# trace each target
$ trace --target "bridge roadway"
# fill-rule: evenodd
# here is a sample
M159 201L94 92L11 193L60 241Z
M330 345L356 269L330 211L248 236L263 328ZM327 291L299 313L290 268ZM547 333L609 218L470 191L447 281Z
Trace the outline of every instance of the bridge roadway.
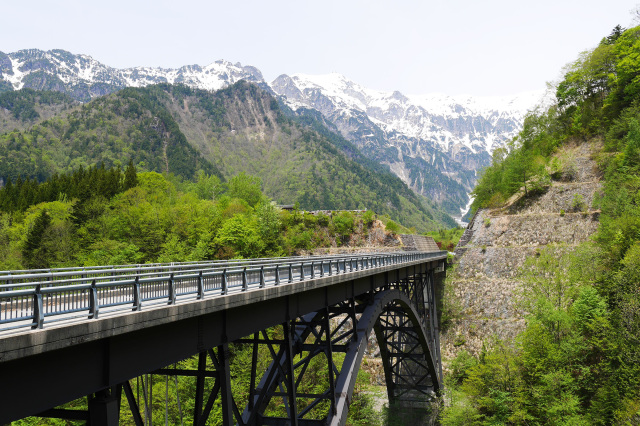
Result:
M124 391L135 423L142 425L149 412L133 397L129 380L149 373L198 377L193 424L206 424L214 401L222 401L223 424L344 424L356 376L371 331L375 329L381 350L390 401L427 404L441 388L441 375L436 294L446 265L446 251L263 259L218 262L61 269L44 271L0 272L0 425L31 415L84 420L93 425L116 425ZM231 395L228 356L228 343L269 346L273 360L262 378L252 375L249 402L238 404ZM327 392L312 395L297 391L305 371L292 363L295 356L310 358L321 353L328 359ZM198 371L168 371L165 367L195 355L199 356ZM89 410L61 410L54 407L88 395ZM274 397L284 401L286 415L269 415L265 408ZM281 326L285 338L271 341L264 329ZM216 384L205 402L204 377L216 377ZM341 369L333 364L333 352L346 353ZM207 357L215 366L215 371L206 371ZM342 321L338 330L330 321Z

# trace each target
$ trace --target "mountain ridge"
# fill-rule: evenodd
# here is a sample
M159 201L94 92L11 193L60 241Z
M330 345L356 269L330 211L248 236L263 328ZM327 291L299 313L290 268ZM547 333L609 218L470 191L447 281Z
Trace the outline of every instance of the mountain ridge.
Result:
M0 179L36 178L41 181L53 175L104 163L106 167L123 166L131 159L140 170L170 173L190 180L199 179L199 169L227 180L244 172L260 178L265 192L277 202L288 204L299 202L302 209L371 209L409 226L423 230L452 225L452 220L435 205L412 191L392 174L367 161L356 148L320 123L314 128L314 118L298 122L296 116L288 118L275 97L252 83L241 81L216 92L194 89L184 85L159 84L138 88L127 88L84 104L77 103L61 114L48 119L25 116L22 127L0 135ZM66 102L69 97L57 96L57 92L37 92L30 89L0 94L0 107L6 97L16 100L11 104L4 102L10 108L23 108L22 104L30 102L37 106L50 97Z
M326 122L333 124L334 130L356 146L367 157L386 166L416 192L442 204L450 214L462 216L469 201L468 193L475 187L477 171L490 164L492 151L514 136L521 127L526 109L534 104L535 93L509 97L478 98L469 96L427 95L405 95L397 91L387 92L366 88L339 74L312 76L303 74L281 75L269 84L256 67L220 60L206 66L190 65L174 69L146 67L118 69L107 66L87 55L76 55L59 49L48 51L28 49L7 54L0 52L0 92L24 88L61 91L82 102L117 91L125 87L143 87L151 84L178 83L212 92L245 79L282 98L295 114L302 108L320 111Z

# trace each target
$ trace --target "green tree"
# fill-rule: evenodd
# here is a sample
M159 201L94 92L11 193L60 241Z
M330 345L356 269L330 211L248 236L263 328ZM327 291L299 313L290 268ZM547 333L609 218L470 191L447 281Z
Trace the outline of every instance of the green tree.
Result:
M640 163L640 125L636 119L632 118L629 122L629 131L626 137L626 145L624 153L624 160L623 165L629 167L637 167Z
M43 209L37 217L32 227L28 232L27 237L22 253L25 266L36 269L41 268L46 268L49 266L51 253L48 252L47 247L42 244L44 235L51 223L51 219L47 210Z
M261 179L257 177L248 175L243 172L229 180L229 193L231 197L240 199L246 201L250 207L255 207L260 202L263 196L261 189Z
M135 167L133 164L133 160L130 160L127 167L125 171L124 184L124 191L134 187L138 184L137 172Z

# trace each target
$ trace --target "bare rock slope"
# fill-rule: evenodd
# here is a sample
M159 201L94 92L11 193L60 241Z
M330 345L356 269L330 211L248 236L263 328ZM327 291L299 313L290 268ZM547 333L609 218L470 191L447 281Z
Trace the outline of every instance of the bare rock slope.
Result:
M456 249L456 264L447 282L447 297L453 297L460 310L460 314L441 338L443 357L450 360L462 349L478 355L484 342L496 337L505 341L511 341L524 326L524 314L518 307L516 300L520 285L518 274L527 258L535 255L545 246L555 243L564 243L570 248L588 239L597 230L599 213L593 206L594 197L601 187L598 170L591 156L597 147L590 142L576 146L566 147L558 155L563 165L563 173L558 174L546 191L542 195L525 197L523 191L510 199L506 206L499 209L484 209L479 211L472 220Z

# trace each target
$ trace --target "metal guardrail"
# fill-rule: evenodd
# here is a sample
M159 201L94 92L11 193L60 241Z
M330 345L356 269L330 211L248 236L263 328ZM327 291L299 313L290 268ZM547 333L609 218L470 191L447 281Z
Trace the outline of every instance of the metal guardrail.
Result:
M110 266L90 268L65 268L46 270L0 271L0 332L40 329L47 323L85 319L97 319L100 314L111 314L127 311L139 311L144 307L195 300L304 281L310 279L399 264L425 259L443 257L443 251L427 253L422 252L379 254L275 258L244 260L141 265Z

